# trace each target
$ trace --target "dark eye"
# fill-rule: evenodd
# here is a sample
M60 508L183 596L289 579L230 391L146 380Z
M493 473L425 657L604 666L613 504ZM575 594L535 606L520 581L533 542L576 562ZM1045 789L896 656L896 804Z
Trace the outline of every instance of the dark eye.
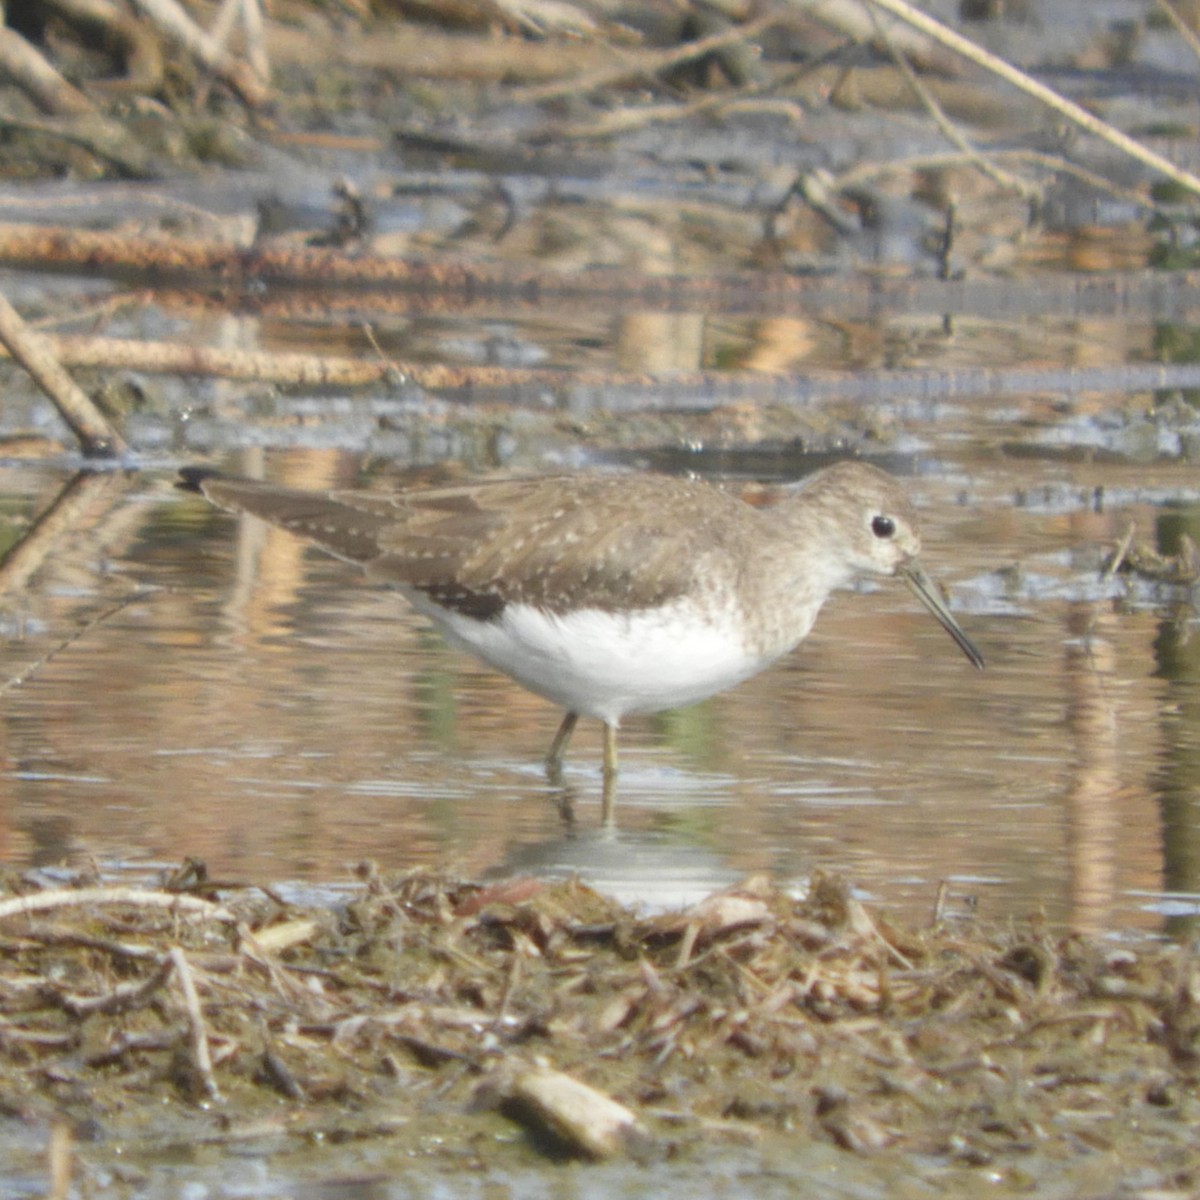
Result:
M887 539L892 537L895 532L895 522L891 517L884 515L877 515L872 519L871 526L872 531L875 536L881 539Z

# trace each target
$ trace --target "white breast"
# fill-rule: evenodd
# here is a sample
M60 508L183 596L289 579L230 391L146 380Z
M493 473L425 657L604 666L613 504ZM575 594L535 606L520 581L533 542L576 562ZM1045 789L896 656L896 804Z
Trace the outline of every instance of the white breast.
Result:
M626 614L584 608L560 616L523 604L508 604L497 620L481 622L433 606L421 595L409 595L416 608L432 617L453 641L529 689L568 710L616 724L624 714L655 712L694 703L750 677L772 661L747 650L740 621L733 614L713 620L686 603Z

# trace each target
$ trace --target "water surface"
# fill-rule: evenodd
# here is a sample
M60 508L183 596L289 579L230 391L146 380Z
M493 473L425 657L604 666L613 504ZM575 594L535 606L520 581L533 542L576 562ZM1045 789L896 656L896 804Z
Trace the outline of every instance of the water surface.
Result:
M927 518L927 566L946 583L960 618L989 661L977 674L901 585L835 596L802 648L757 678L700 706L625 724L616 829L599 827L600 729L583 721L568 755L565 792L549 786L540 765L559 716L549 705L449 647L395 595L363 583L356 571L256 522L217 514L155 472L102 480L70 536L10 606L2 672L15 677L118 598L139 597L78 637L6 694L1 851L10 866L92 862L133 871L199 855L217 878L338 882L363 858L388 871L431 865L467 873L578 874L626 898L656 905L680 904L754 871L801 885L814 869L844 872L870 897L920 920L931 915L941 886L944 911L1002 917L1043 912L1054 924L1150 933L1190 919L1196 903L1196 685L1188 634L1195 618L1169 594L1102 577L1103 556L1133 519L1149 538L1194 519L1191 473L1183 467L933 460L916 456L887 464L918 472L910 484ZM348 454L294 452L268 459L267 475L309 486L354 482L359 461ZM0 473L3 507L17 518L48 501L63 474L15 464Z

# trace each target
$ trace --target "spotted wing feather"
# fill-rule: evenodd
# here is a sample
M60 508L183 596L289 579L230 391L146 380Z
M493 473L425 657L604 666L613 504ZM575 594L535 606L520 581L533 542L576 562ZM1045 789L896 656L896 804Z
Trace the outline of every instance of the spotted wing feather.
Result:
M345 491L329 495L285 487L189 468L181 473L181 486L199 492L219 508L251 514L312 542L335 556L364 566L378 556L380 539L385 529L395 521L395 509L371 493Z
M738 524L758 518L748 506L705 485L680 479L605 476L489 481L385 494L342 489L325 495L189 469L181 485L201 492L216 506L249 513L311 541L340 558L362 565L373 580L422 592L437 604L482 619L495 618L508 603L521 602L556 612L579 604L607 610L662 605L689 590L707 555L738 555ZM725 519L713 525L714 495L720 497Z
M498 611L498 605L519 602L554 611L581 605L607 610L648 607L665 603L689 590L696 571L703 566L695 550L705 539L705 513L711 513L713 488L688 481L597 476L496 482L403 494L396 499L403 518L383 535L380 555L367 569L374 578L422 590L444 603L452 595L463 612L473 605ZM739 514L755 520L753 512L731 496L725 501ZM719 553L722 547L709 541L704 553Z

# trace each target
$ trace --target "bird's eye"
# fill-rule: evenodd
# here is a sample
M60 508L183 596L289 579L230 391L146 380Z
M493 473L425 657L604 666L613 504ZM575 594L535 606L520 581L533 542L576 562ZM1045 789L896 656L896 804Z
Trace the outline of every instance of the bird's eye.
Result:
M896 530L895 522L891 517L884 515L877 515L872 519L871 526L873 534L880 539L888 539L892 537Z

